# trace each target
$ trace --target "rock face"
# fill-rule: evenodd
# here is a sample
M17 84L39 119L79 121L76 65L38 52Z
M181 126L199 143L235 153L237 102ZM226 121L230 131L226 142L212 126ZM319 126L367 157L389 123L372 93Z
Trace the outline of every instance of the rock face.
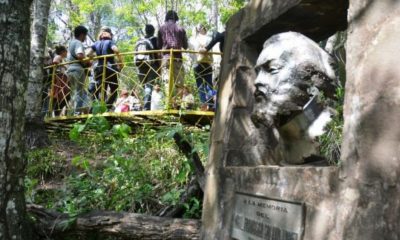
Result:
M347 74L346 93L344 111L345 124L344 129L344 141L342 149L343 168L341 174L343 183L341 187L339 208L344 210L338 213L337 222L342 229L338 229L339 237L330 239L400 239L400 194L399 190L400 164L400 71L398 65L398 56L400 52L400 2L387 0L380 1L364 0L351 0L348 19L349 23L347 46Z
M339 30L344 30L347 25L346 21L348 2L344 0L285 0L253 0L228 22L218 95L219 103L219 108L215 118L212 131L210 155L207 168L207 178L203 211L203 220L202 239L230 239L233 199L235 192L256 193L273 198L302 202L306 204L306 228L304 232L304 239L323 239L324 233L334 228L335 221L331 212L326 210L334 205L336 186L335 182L338 177L338 168L312 168L270 167L278 162L276 148L277 142L273 140L274 131L270 128L257 129L251 120L254 104L254 81L257 75L255 71L256 61L262 49L263 43L274 34L289 31L299 32L309 37L315 41L323 40ZM317 222L327 228L310 228L311 224L316 226ZM273 177L274 184L269 184L265 179Z

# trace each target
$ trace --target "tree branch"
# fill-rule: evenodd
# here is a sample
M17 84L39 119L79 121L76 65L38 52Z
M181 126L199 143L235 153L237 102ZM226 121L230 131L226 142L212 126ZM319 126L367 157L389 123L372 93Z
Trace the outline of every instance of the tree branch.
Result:
M197 180L202 190L204 190L205 182L205 170L203 165L198 154L193 148L188 141L183 138L181 134L177 133L176 132L173 136L174 140L178 147L192 164L194 167Z

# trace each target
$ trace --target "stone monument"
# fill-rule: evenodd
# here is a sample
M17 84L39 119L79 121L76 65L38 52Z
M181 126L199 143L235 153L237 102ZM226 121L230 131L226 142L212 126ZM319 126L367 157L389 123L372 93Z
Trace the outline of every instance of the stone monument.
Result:
M374 240L378 239L393 240L400 239L400 185L400 70L397 66L400 49L400 0L251 0L248 5L228 21L218 97L219 108L213 125L202 218L202 239L219 240L231 239L312 240ZM264 67L263 43L274 35L291 31L301 33L316 42L326 39L335 33L347 29L348 36L346 46L346 77L344 115L345 119L341 162L340 166L321 167L309 165L279 165L285 159L299 163L310 153L294 153L293 157L282 156L281 152L291 155L289 150L278 146L289 137L284 135L287 124L301 122L296 120L302 113L295 113L297 108L302 108L305 116L309 98L301 98L300 104L290 105L285 112L276 111L272 100L263 101L273 97L265 83L258 79L257 69ZM329 69L329 56L317 59L321 66L321 80L332 85L333 74ZM331 87L314 86L329 95ZM270 67L266 68L272 73L281 66ZM307 129L306 125L295 125L295 129ZM305 134L296 139L304 140ZM278 102L279 109L285 105ZM270 42L267 47L274 45Z
M313 43L326 39L337 31L345 29L348 3L344 0L335 1L331 0L313 2L293 0L253 0L228 22L218 95L219 107L213 124L210 153L207 169L207 179L203 206L202 239L240 239L248 234L255 233L246 236L255 239L262 234L262 239L272 239L278 234L290 236L295 239L318 239L323 233L316 226L322 224L329 230L334 228L334 212L328 208L334 201L337 187L338 167L320 167L291 165L283 167L279 166L283 160L279 138L276 138L276 131L266 126L255 126L253 115L257 115L256 102L255 98L257 73L257 62L267 39L277 34L290 31L301 33L314 41L302 38L317 56L321 56L323 60L317 63L328 83L334 83L334 75L330 67L330 59ZM303 107L309 102L311 94L303 98L299 106ZM274 117L272 123L279 128L283 127L277 121ZM301 162L305 159L300 157L288 161ZM313 84L317 87L331 93L328 88ZM304 154L294 154L299 157Z

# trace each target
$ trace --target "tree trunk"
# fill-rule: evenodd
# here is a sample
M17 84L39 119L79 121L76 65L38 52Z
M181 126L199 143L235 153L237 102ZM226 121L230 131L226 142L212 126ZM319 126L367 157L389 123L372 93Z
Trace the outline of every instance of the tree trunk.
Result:
M76 217L70 217L66 214L49 211L37 205L29 205L28 208L29 213L36 218L35 228L38 235L58 240L67 239L93 239L92 236L101 236L101 239L108 239L105 237L114 237L118 239L175 239L186 240L199 239L200 221L198 220L181 219L163 218L130 213L117 212L95 211Z
M0 119L1 126L0 131L0 240L15 240L30 239L29 233L26 222L26 211L24 195L24 176L25 162L23 156L24 115L25 107L24 95L26 88L29 73L30 19L30 10L31 0L20 0L16 1L0 1L0 27L2 36L0 40Z
M29 78L28 86L26 94L26 99L27 105L25 113L26 117L26 144L28 148L41 147L48 145L49 141L46 131L42 113L42 93L46 90L43 85L44 73L43 75L44 56L46 45L49 12L50 10L51 0L33 0L33 16L31 42L31 58Z
M101 18L102 20L101 11L100 9L89 14L89 18L91 23L92 32L92 36L96 42L97 39L98 41L98 36L100 32L102 25Z
M211 25L214 26L215 31L218 31L219 27L218 25L219 21L219 13L218 4L218 0L212 0L211 13Z

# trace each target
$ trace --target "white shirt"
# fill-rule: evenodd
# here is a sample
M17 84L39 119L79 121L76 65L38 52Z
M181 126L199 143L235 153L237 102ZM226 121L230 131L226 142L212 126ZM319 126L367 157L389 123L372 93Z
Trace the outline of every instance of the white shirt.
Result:
M206 34L198 34L193 38L191 38L190 43L190 48L191 48L195 51L199 51L200 49L205 48L212 39L211 37ZM211 63L212 61L212 55L210 54L193 54L191 55L194 61L201 62L206 62Z
M152 91L151 102L151 110L162 110L164 109L163 100L164 96L162 92L160 91L158 92L154 90Z

